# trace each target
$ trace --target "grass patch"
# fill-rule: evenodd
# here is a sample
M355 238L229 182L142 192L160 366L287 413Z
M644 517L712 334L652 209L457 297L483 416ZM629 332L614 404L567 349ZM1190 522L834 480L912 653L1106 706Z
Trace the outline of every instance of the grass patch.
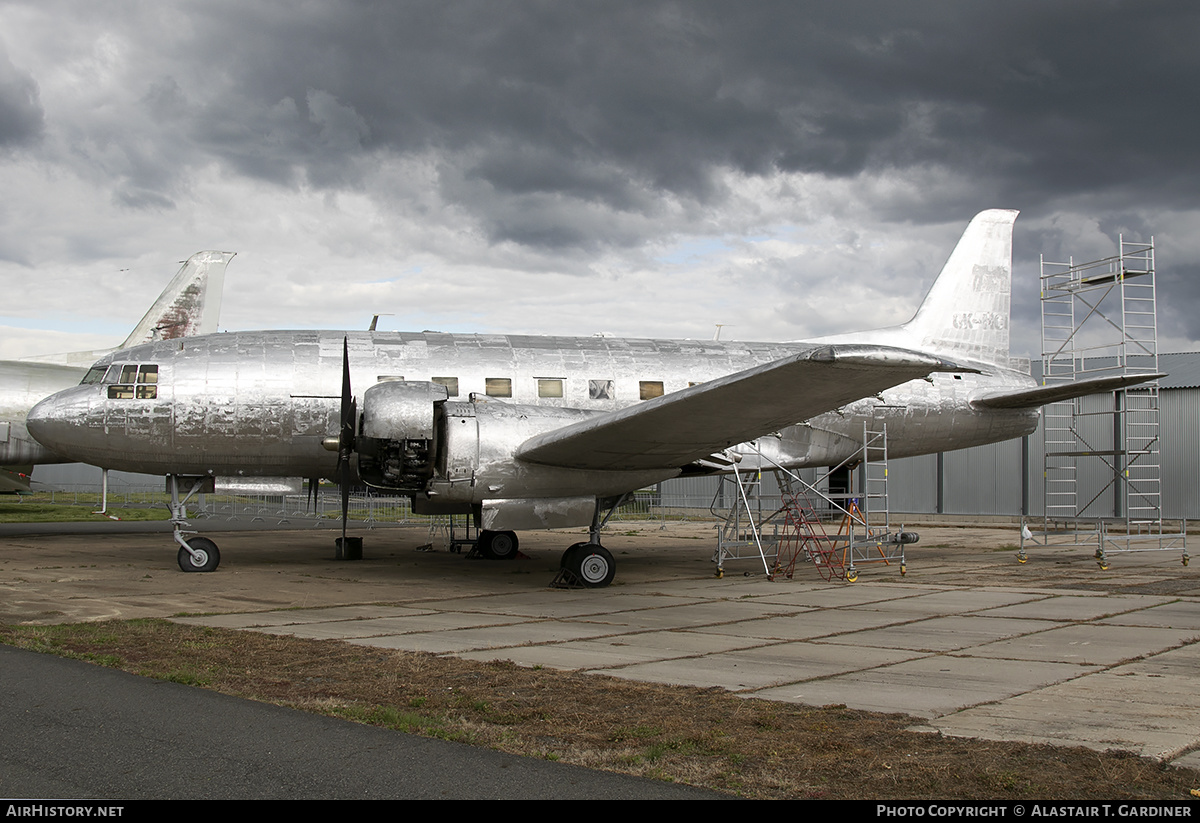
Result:
M1200 774L1120 752L947 738L907 730L919 721L909 716L858 711L839 705L818 708L747 698L719 690L636 682L550 669L535 670L506 663L479 663L428 654L368 648L334 640L314 640L173 624L164 620L133 620L53 626L0 626L0 642L81 659L135 673L409 733L491 747L506 752L690 784L756 798L903 799L1179 799L1200 784Z
M100 521L111 520L108 516L94 513L95 506L30 503L8 504L0 504L0 523L35 523ZM169 511L164 508L121 508L110 509L109 513L123 521L164 521L169 519Z

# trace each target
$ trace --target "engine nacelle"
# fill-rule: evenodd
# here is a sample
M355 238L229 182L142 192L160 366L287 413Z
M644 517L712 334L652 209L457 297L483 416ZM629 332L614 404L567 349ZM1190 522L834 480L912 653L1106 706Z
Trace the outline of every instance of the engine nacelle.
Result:
M428 513L447 513L477 510L488 500L492 509L504 510L505 524L521 512L520 523L552 523L556 525L587 525L593 512L583 501L612 496L677 475L676 469L631 472L586 470L536 464L514 459L515 452L529 438L603 414L598 411L519 405L479 400L448 401L446 389L439 384L399 381L375 385L364 394L360 431L356 443L360 477L369 486L414 497L414 509Z
M530 438L599 416L606 412L492 402L452 402L443 403L439 420L437 470L427 492L432 499L444 503L465 503L478 506L488 501L518 503L617 496L633 488L658 482L678 474L674 468L631 472L586 470L534 463L514 458L521 445Z
M440 407L448 398L447 387L431 382L391 381L374 385L364 393L361 420L356 446L359 474L365 484L390 491L413 492L424 490L433 473L437 454L437 419Z

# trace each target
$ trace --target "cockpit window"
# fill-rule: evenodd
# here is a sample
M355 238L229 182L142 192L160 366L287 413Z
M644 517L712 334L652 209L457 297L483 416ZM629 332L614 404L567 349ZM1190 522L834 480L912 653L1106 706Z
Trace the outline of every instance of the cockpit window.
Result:
M81 385L85 385L98 384L102 382L106 369L105 367L92 366L81 381Z
M104 382L117 381L108 388L107 396L111 399L153 399L157 398L158 365L122 364L109 367Z

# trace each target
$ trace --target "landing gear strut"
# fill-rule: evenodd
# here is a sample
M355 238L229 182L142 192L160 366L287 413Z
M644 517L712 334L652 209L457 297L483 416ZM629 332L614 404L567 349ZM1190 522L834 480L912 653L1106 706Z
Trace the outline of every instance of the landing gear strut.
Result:
M195 536L196 532L188 529L187 512L187 503L194 494L205 491L206 484L211 492L212 479L205 477L195 478L190 489L181 500L179 493L179 477L175 475L167 475L171 496L170 510L174 541L181 546L176 557L180 568L183 572L211 572L216 570L220 562L220 555L217 545L211 540L203 537Z

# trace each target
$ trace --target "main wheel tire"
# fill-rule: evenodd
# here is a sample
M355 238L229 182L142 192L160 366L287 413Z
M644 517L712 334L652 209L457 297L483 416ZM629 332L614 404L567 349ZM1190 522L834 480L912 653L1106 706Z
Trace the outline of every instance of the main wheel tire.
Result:
M192 550L191 554L181 546L177 555L178 565L183 572L211 572L216 570L220 562L220 554L216 544L212 540L201 537L193 537L187 541Z
M480 534L478 542L481 554L487 559L511 559L515 557L518 551L519 541L514 531L485 531Z
M569 569L574 570L575 556L580 551L589 547L589 543L581 542L572 545L563 552L560 563L560 568Z
M597 544L586 544L572 556L572 564L568 568L586 588L599 588L608 586L615 577L615 560L608 550Z

